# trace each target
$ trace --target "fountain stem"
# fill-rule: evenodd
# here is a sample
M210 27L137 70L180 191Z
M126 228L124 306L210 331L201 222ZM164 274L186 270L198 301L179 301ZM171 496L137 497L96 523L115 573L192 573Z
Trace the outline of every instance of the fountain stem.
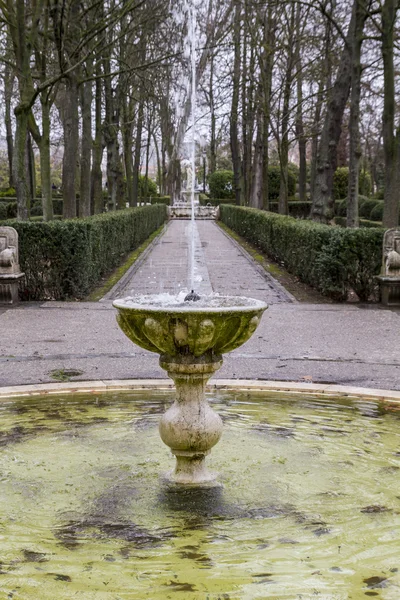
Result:
M212 486L219 485L216 481L216 474L208 471L205 464L205 458L212 448L220 439L222 432L222 420L210 407L205 396L205 391L207 382L214 372L222 366L222 357L201 357L197 359L192 356L171 357L164 355L160 357L160 365L174 381L176 389L176 398L174 403L166 412L161 419L159 428L161 437L164 443L170 447L177 460L174 471L167 474L167 479L170 483L191 486Z

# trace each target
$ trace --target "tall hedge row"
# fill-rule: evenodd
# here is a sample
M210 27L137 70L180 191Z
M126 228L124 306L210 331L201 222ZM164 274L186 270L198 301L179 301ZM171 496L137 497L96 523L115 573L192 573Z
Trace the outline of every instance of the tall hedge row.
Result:
M220 218L229 227L247 240L251 242L277 261L283 264L288 271L298 276L300 280L310 285L337 301L345 301L350 291L354 291L362 301L367 301L376 289L375 275L380 271L383 235L382 228L345 229L292 218L248 208L220 204Z
M18 230L21 268L26 277L21 293L24 300L43 300L47 299L62 300L75 298L80 299L86 296L99 282L102 276L117 266L125 255L136 248L166 220L166 205L154 205L114 212L86 218L47 222L31 222L13 221L6 223Z

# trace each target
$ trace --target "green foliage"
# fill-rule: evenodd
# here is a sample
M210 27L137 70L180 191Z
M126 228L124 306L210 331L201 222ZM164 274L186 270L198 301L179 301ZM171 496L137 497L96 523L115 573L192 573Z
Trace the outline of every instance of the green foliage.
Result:
M3 220L7 219L7 204L3 203L0 203L0 221Z
M213 207L218 206L221 204L232 204L232 198L226 198L222 199L218 198L209 198L206 196L202 197L199 197L199 204L202 206L208 206L206 205L215 206Z
M335 201L335 214L338 216L346 217L347 215L347 204L348 200L346 197L345 199L337 201ZM367 197L360 194L359 195L359 214L360 216L364 216L361 212L361 207L367 202L371 202L371 200Z
M377 200L384 200L384 191L383 189L379 189L374 196Z
M335 200L346 198L348 195L349 167L338 167L335 172L333 182L333 192ZM370 195L372 188L372 179L370 174L368 171L362 170L359 175L359 192L360 196L368 197Z
M368 171L364 170L361 170L359 176L359 193L364 196L369 197L372 191L372 179L371 175Z
M289 211L289 215L296 218L302 218L304 219L309 217L311 210L312 202L308 201L303 202L297 201L289 201L288 204ZM278 213L279 206L278 202L269 202L269 211L276 213Z
M333 194L335 200L342 199L346 197L348 193L348 187L349 171L348 167L340 167L335 170L333 181Z
M152 197L150 202L151 202L152 206L154 204L163 204L167 206L171 205L171 197L169 196L160 196L158 197Z
M359 211L360 218L370 219L372 210L373 210L379 201L375 199L370 199L366 198L364 201L360 202L360 206Z
M8 189L0 191L0 198L16 198L16 190L13 188L8 188Z
M141 245L152 232L159 228L166 219L166 207L161 205L122 210L86 218L45 222L30 222L14 221L10 223L19 233L20 259L21 268L25 275L25 285L21 296L26 300L43 300L47 299L64 300L70 298L84 298L103 276L118 265L126 254Z
M10 202L6 204L7 210L7 218L9 219L13 219L17 217L17 203L15 200L14 202Z
M269 166L268 170L269 198L271 200L279 198L281 175L280 167L276 166ZM293 169L288 169L288 196L294 196L296 189L296 177Z
M365 219L360 219L360 227L371 228L382 227L382 223ZM335 224L340 226L342 227L346 227L347 225L347 218L343 216L336 216L335 219Z
M147 181L147 197L151 196L155 196L158 194L157 185L152 179L148 178L147 179L145 175L139 175L138 190L138 196L141 198L145 196L146 188L146 179Z
M214 199L234 199L235 197L234 185L233 176L233 171L227 170L219 170L211 174L208 179L209 183L210 196Z
M384 206L384 202L382 201L377 201L376 205L375 206L371 211L370 216L370 220L375 221L382 221L383 217Z
M375 277L380 271L383 232L381 228L346 229L319 224L308 220L297 220L293 218L253 209L234 206L220 205L221 219L226 225L280 263L289 271L324 294L338 301L345 301L352 289L362 301L366 301L376 289Z

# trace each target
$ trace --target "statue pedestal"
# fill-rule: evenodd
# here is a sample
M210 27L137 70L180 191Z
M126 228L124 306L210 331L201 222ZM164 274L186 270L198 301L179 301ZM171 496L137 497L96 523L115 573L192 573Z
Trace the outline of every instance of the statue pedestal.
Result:
M0 304L6 304L10 305L15 304L19 302L19 295L18 291L19 285L19 281L24 277L24 273L14 274L0 275Z
M386 306L400 306L400 277L378 276L377 279L380 285L381 303Z
M173 357L162 355L160 361L160 365L174 381L176 389L176 399L174 403L166 412L161 419L159 427L161 438L166 445L170 447L176 458L176 465L174 470L165 475L166 481L170 484L191 486L214 487L221 485L216 481L217 475L206 468L205 459L214 445L219 441L222 431L222 420L210 407L205 396L206 383L213 373L222 366L222 356L217 356L210 360L197 359L193 356Z

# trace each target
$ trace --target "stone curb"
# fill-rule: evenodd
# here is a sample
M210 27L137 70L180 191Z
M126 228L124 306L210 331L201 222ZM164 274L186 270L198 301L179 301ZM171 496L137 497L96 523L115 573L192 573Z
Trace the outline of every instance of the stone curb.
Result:
M143 264L154 247L165 233L168 223L169 222L165 222L162 231L158 234L139 256L131 266L126 272L119 280L99 301L100 302L111 301L115 299L121 289L123 289L129 280L133 275Z
M207 390L267 391L279 393L303 394L334 396L345 396L361 398L367 400L391 402L400 404L400 391L366 388L337 385L326 385L307 383L286 382L251 380L242 380L222 379L220 380L213 380L207 385ZM131 390L174 390L174 383L168 379L137 379L135 380L117 380L57 383L17 386L0 388L0 400L14 397L77 393L90 393Z
M298 304L298 300L278 281L265 269L253 259L253 258L239 242L228 234L222 227L219 227L220 231L233 243L242 254L252 265L256 270L259 273L270 283L274 286L277 291L286 296L289 302Z

